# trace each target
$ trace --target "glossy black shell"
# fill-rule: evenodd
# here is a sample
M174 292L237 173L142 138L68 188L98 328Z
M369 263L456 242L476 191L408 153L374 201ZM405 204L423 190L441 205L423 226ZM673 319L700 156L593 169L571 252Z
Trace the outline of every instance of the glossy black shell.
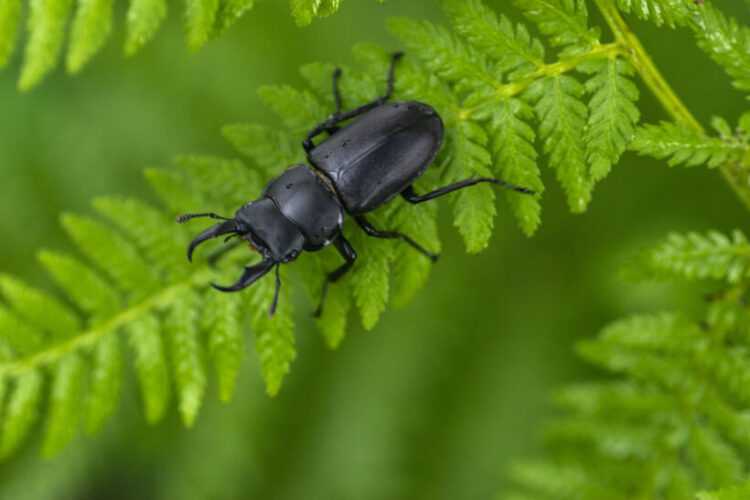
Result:
M309 158L314 167L328 177L347 211L353 215L363 214L375 209L400 193L417 179L433 161L442 143L444 130L442 120L431 106L417 102L397 102L379 106L357 118L350 124L334 134L311 151Z
M340 229L343 222L343 210L335 195L319 176L312 172L310 168L304 165L298 165L288 169L280 176L272 181L263 192L263 197L273 200L280 212L298 228L305 238L305 250L313 250L325 246Z

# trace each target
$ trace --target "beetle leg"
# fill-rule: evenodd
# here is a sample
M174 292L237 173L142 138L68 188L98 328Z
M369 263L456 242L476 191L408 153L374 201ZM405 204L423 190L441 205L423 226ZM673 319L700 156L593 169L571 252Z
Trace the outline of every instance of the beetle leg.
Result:
M335 247L346 262L338 268L327 275L323 287L320 301L318 306L313 314L316 318L321 316L323 308L328 292L329 285L336 282L344 276L353 266L357 258L356 252L349 242L345 238L343 234L339 234L334 243Z
M212 284L213 287L218 290L224 292L236 292L248 287L267 274L276 263L272 259L268 258L253 266L246 267L241 277L235 284L228 286L221 286L216 284ZM274 304L275 306L276 299L274 299Z
M395 231L382 231L377 229L369 223L365 217L360 215L361 216L355 216L355 220L368 235L373 237L385 239L399 239L405 242L422 254L434 262L438 260L439 254L432 253L427 250L408 236L402 233Z
M329 118L319 124L309 132L306 138L303 142L303 149L309 154L315 147L313 139L324 132L328 132L335 131L338 124L363 114L387 102L392 96L395 84L395 68L397 63L403 56L403 52L397 52L392 55L387 81L387 86L386 93L371 102L349 111L345 112L341 112L341 100L338 88L338 80L340 76L340 70L336 70L333 77L334 95L336 102L337 109Z
M533 190L515 185L499 179L491 178L475 178L465 180L451 184L422 195L417 194L414 190L413 186L409 186L401 193L404 199L411 203L416 204L428 201L459 190L468 187L482 183L491 183L520 193L532 195L536 193Z

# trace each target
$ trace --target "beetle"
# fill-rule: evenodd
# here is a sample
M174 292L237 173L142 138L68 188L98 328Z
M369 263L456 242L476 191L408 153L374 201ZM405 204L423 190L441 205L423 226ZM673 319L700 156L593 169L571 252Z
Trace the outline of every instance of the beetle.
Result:
M412 185L433 161L442 145L444 133L443 121L434 108L422 102L389 102L393 94L396 65L403 53L392 54L385 95L350 111L343 111L339 83L342 70L336 69L333 74L334 113L309 132L302 144L309 163L291 166L268 184L259 198L244 205L231 218L212 213L194 213L178 216L177 222L182 223L204 216L222 221L200 233L188 246L187 255L190 262L197 245L221 235L238 236L263 256L260 263L246 267L238 281L230 286L211 285L221 292L234 292L244 289L275 269L276 287L269 314L274 315L281 285L279 267L296 259L303 251L314 252L333 244L345 262L326 276L319 304L313 315L321 316L329 285L338 281L351 269L357 258L356 251L343 235L342 228L345 216L350 216L370 237L401 240L434 262L439 258L408 236L396 231L378 229L369 222L365 215L400 195L411 204L419 204L480 183L490 183L527 195L533 195L534 191L494 178L470 178L420 195ZM324 134L329 136L317 145L313 140Z

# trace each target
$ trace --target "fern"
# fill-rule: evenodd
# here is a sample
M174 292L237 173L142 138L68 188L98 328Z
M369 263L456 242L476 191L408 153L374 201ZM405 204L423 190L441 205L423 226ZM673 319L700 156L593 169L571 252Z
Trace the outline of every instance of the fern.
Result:
M456 34L430 23L398 19L389 24L392 30L427 69L448 83L453 100L438 109L455 132L455 147L461 148L464 172L480 175L491 172L513 182L542 190L540 175L535 165L538 154L534 144L538 136L550 167L554 169L567 195L569 205L575 213L586 210L595 183L603 179L631 141L639 115L634 103L639 94L630 78L632 70L628 62L621 58L618 46L601 44L599 30L589 27L587 9L583 2L557 1L521 1L515 2L559 51L555 62L547 62L547 50L524 24L515 25L505 16L498 16L478 1L465 2L449 1L443 2ZM481 200L473 195L471 206L458 196L455 209L461 221L474 220L475 227L463 226L469 250L475 251L485 247L492 225L492 194L487 190ZM512 209L523 231L532 235L539 225L541 208L538 201L509 196ZM450 101L428 92L416 95L430 102ZM583 83L576 72L586 75L593 72L596 76ZM448 162L446 174L458 167Z
M679 314L639 316L619 321L604 329L597 339L580 342L577 350L583 358L615 375L611 380L572 386L561 391L555 400L565 413L547 426L546 439L550 448L550 462L519 463L511 472L516 482L531 498L692 498L700 491L739 483L746 475L750 437L745 409L750 397L747 386L750 375L746 329L750 317L730 326L712 321L712 303L706 321L694 321ZM692 267L674 263L665 256L663 247L655 249L652 260L642 261L652 271L662 273L666 270L677 276L726 277L734 288L714 299L724 307L741 304L749 283L745 274L734 275L718 262L724 260L729 238L714 235L715 244L708 244L696 237L702 256L690 255L696 261ZM715 494L703 493L698 498L740 498L744 485ZM683 252L685 244L673 236L670 244Z
M719 137L710 137L704 134L673 123L664 122L659 125L647 125L640 128L631 146L633 150L641 154L659 159L668 159L669 166L683 165L689 167L703 165L713 168L741 162L750 148L747 134L737 135L733 133L730 126L722 118L714 118L714 127L718 133Z
M665 24L674 28L674 27L687 24L690 18L691 12L690 5L694 2L687 0L617 0L617 4L624 12L633 14L641 19L649 20L660 26Z
M312 64L301 68L308 89L279 85L260 88L259 97L278 116L281 126L239 124L227 126L223 133L245 161L202 156L178 157L175 168L146 170L146 176L160 203L111 197L94 200L95 216L64 215L61 223L76 247L76 256L45 250L38 257L60 290L60 296L3 275L0 284L0 458L8 457L23 444L39 419L44 427L43 453L54 454L75 438L79 427L95 433L117 409L127 359L132 357L146 421L159 423L175 405L185 426L193 426L215 378L219 399L231 400L245 344L244 325L249 325L268 394L277 394L297 355L292 290L303 287L312 303L319 297L324 274L340 263L332 251L309 254L284 270L283 298L273 319L266 314L275 289L268 277L238 295L217 294L208 283L232 278L250 258L244 248L210 254L204 263L188 264L183 255L194 229L172 225L174 215L196 208L231 214L286 166L304 160L299 143L301 135L331 112L331 64ZM578 0L517 0L515 4L535 29L493 12L479 0L443 2L451 28L405 19L392 20L390 27L410 52L398 71L397 98L427 101L438 109L446 124L446 139L435 165L417 184L420 191L474 176L496 176L542 193L545 189L538 160L543 157L561 184L572 212L586 210L596 184L605 178L627 148L680 163L718 165L746 160L749 117L743 117L736 132L717 119L717 139L676 124L643 127L636 135L638 90L632 76L644 67L622 39L602 44L600 30L590 26L585 2ZM720 432L702 424L703 419L720 421L732 439L745 440L734 404L745 399L744 351L731 345L750 322L740 306L747 275L746 240L739 232L730 238L715 235L675 237L642 259L653 273L726 280L728 289L709 309L705 320L714 337L705 336L701 324L676 315L639 318L614 325L599 341L582 344L583 356L626 377L623 381L564 393L562 400L580 414L553 427L551 434L568 459L589 453L604 463L602 476L593 482L585 465L572 460L559 467L544 463L517 468L522 483L543 491L612 499L603 492L661 491L665 478L630 484L665 453L672 459L668 473L685 481L674 486L677 493L738 482L744 466ZM351 227L344 230L361 256L350 276L331 290L324 316L315 321L328 346L338 347L349 329L350 311L356 310L365 329L373 329L390 304L405 305L428 280L431 265L420 255L391 241L373 241ZM66 0L37 0L30 19L32 34L26 50L35 54L22 70L22 86L34 85L56 63L68 16L74 18L69 64L80 68L108 36L111 13L111 3L89 0L74 13ZM496 191L484 185L452 196L452 219L470 253L488 247L497 215ZM345 68L341 85L348 108L382 95L389 55L381 48L360 44L353 52L364 71ZM414 207L398 199L372 216L375 225L401 230L438 252L438 205ZM227 26L253 4L245 0L191 0L188 4L188 41L197 47ZM128 18L128 50L136 50L154 34L167 9L162 0L133 0ZM541 198L502 193L522 232L532 235L541 223ZM678 13L654 10L666 0L644 0L619 6L658 22L689 25ZM298 23L334 12L339 1L292 2ZM721 405L723 413L709 414L691 398L696 383ZM21 14L13 0L0 0L0 26L14 25ZM616 434L597 412L611 410L603 401L623 406ZM656 410L657 426L635 425L628 411ZM723 350L732 349L732 375L719 362ZM10 52L14 40L0 34L0 55ZM621 471L623 458L644 469ZM586 445L570 452L564 445L578 440ZM687 404L695 421L677 413ZM685 367L663 362L683 356ZM698 463L682 464L683 454ZM640 412L633 420L652 418ZM547 39L547 48L533 29Z
M113 31L115 0L30 0L27 24L28 33L18 85L21 90L28 90L39 84L56 66L64 52L66 71L71 74L79 73L103 47ZM185 4L185 20L186 44L192 50L197 50L233 25L256 4L256 0L187 0ZM153 38L168 14L167 0L129 0L125 22L124 53L128 56L134 55ZM18 43L22 21L22 0L1 0L0 5L0 69L9 63ZM340 0L290 0L292 14L298 25L308 25L316 18L328 16L336 12L340 5ZM63 46L68 35L67 47Z

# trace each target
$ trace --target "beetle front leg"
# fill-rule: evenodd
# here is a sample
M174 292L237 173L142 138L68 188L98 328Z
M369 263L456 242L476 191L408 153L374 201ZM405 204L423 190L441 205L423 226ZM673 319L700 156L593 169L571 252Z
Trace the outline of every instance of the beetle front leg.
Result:
M490 183L524 194L536 194L533 190L512 184L502 180L493 178L475 178L468 179L451 184L422 195L417 194L412 186L407 187L401 194L404 199L412 204L416 204L432 200L439 197L446 195L464 188L476 185L482 183Z
M329 285L338 281L352 268L357 258L356 252L349 242L345 238L343 234L339 234L333 244L346 262L338 268L327 275L323 287L319 304L312 316L317 318L321 316L323 308L328 292Z
M372 226L364 216L355 216L355 219L359 226L370 236L383 239L399 239L405 242L422 254L434 262L438 260L439 254L432 253L427 250L408 236L402 233L395 231L381 231Z

